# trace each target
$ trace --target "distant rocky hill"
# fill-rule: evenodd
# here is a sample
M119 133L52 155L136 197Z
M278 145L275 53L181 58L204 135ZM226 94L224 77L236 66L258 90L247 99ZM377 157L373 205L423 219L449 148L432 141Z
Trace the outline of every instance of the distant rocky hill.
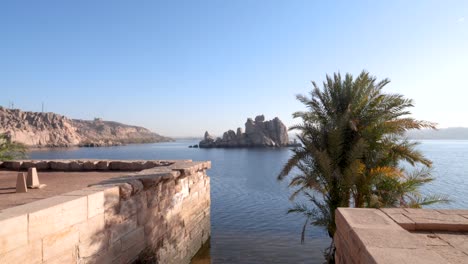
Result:
M199 148L208 148L217 147L221 148L238 147L276 147L297 146L298 144L294 142L290 142L287 132L287 128L277 116L273 120L265 121L264 115L260 115L255 118L255 121L250 118L248 118L245 124L245 132L244 134L241 128L237 128L237 132L230 130L224 133L222 137L216 139L207 132L205 132L204 139L199 144Z
M411 139L441 139L464 140L468 140L468 128L462 127L453 127L449 128L445 128L436 130L419 130L410 131L406 134Z
M134 126L98 119L91 121L86 120L70 119L59 114L22 111L18 109L7 109L0 106L0 133L7 133L13 141L21 142L29 146L38 147L58 147L81 146L104 146L117 145L131 143L151 143L156 142L171 141L172 139L152 132L146 128Z

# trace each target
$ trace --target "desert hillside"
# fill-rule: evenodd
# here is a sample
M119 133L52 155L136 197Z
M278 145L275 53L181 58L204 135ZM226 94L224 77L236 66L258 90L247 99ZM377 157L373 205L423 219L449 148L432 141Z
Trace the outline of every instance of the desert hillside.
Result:
M172 139L152 132L146 128L127 125L115 122L96 119L92 121L86 120L70 119L64 116L53 113L30 112L17 109L7 109L0 106L0 133L5 133L9 134L12 140L23 143L29 146L38 147L58 147L81 146L102 146L117 145L131 143L149 143L171 141Z

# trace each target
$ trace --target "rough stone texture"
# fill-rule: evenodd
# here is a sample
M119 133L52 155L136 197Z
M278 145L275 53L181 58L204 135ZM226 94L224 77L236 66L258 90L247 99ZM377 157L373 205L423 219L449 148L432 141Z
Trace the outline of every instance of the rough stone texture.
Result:
M49 170L56 171L92 171L96 170L101 171L140 171L148 169L169 166L176 162L172 161L150 161L128 160L117 160L113 161L103 160L52 160L48 161L42 160L17 160L13 161L0 162L0 168L17 171L17 170L26 171L31 168L35 168L41 171ZM180 163L185 163L191 161L185 160L181 160Z
M161 166L125 176L111 179L90 187L15 207L0 210L0 263L131 263L143 252L152 256L155 263L188 263L210 236L210 191L209 178L205 171L211 167L210 162L172 161L164 161L151 163ZM132 166L132 161L124 166Z
M463 216L468 214L468 210L442 210L408 209L399 208L373 209L339 208L336 212L336 221L337 229L334 239L336 247L335 257L336 263L410 263L414 264L425 263L468 263L468 223Z
M116 145L128 143L143 143L172 141L172 139L162 136L142 127L132 126L114 122L97 119L91 121L71 119L61 115L53 113L47 113L23 111L16 109L7 109L0 106L0 133L6 133L13 140L30 146L43 147L66 147L78 145L90 147Z
M242 133L242 129L238 128L236 133L232 130L225 132L221 138L214 139L208 132L205 132L204 138L199 144L200 148L223 147L275 147L298 146L298 144L290 142L287 133L287 128L277 116L273 120L265 121L264 115L260 115L255 118L255 121L250 118L248 118L245 124L245 133Z

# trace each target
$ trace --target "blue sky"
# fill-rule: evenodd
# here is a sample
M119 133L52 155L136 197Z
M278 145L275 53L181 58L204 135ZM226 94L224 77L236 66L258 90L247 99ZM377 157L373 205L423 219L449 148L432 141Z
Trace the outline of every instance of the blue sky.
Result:
M40 111L43 101L47 110L74 118L89 119L96 117L144 126L166 136L202 136L205 130L218 135L228 129L243 126L247 117L263 114L269 119L278 116L288 125L293 125L292 113L304 107L294 99L296 94L311 91L310 80L323 81L325 74L338 71L356 74L365 69L380 78L389 77L392 81L385 91L401 93L415 100L416 106L413 111L415 117L439 123L439 127L468 126L468 1L191 1L18 1L0 2L0 105L7 106L11 100L15 106L25 110Z

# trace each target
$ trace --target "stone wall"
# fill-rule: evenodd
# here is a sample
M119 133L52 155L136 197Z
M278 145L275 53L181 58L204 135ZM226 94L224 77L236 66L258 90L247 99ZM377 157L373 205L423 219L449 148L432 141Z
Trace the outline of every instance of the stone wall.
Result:
M468 210L444 210L391 208L381 209L339 208L336 212L336 219L337 230L334 236L334 241L336 248L335 257L336 263L409 263L416 264L439 263L468 263Z
M153 161L157 166L118 178L113 178L90 187L0 211L0 263L130 263L138 257L149 259L157 263L188 263L210 236L210 180L205 171L211 167L210 162L172 161L159 162ZM128 166L129 162L121 161L108 161L107 168L118 168L118 164ZM88 161L61 161L70 171L72 162L85 165ZM57 165L56 161L45 162L50 169ZM26 161L22 161L18 169L24 168ZM27 161L43 165L44 161ZM97 168L99 161L90 161ZM7 163L8 167L14 163Z

